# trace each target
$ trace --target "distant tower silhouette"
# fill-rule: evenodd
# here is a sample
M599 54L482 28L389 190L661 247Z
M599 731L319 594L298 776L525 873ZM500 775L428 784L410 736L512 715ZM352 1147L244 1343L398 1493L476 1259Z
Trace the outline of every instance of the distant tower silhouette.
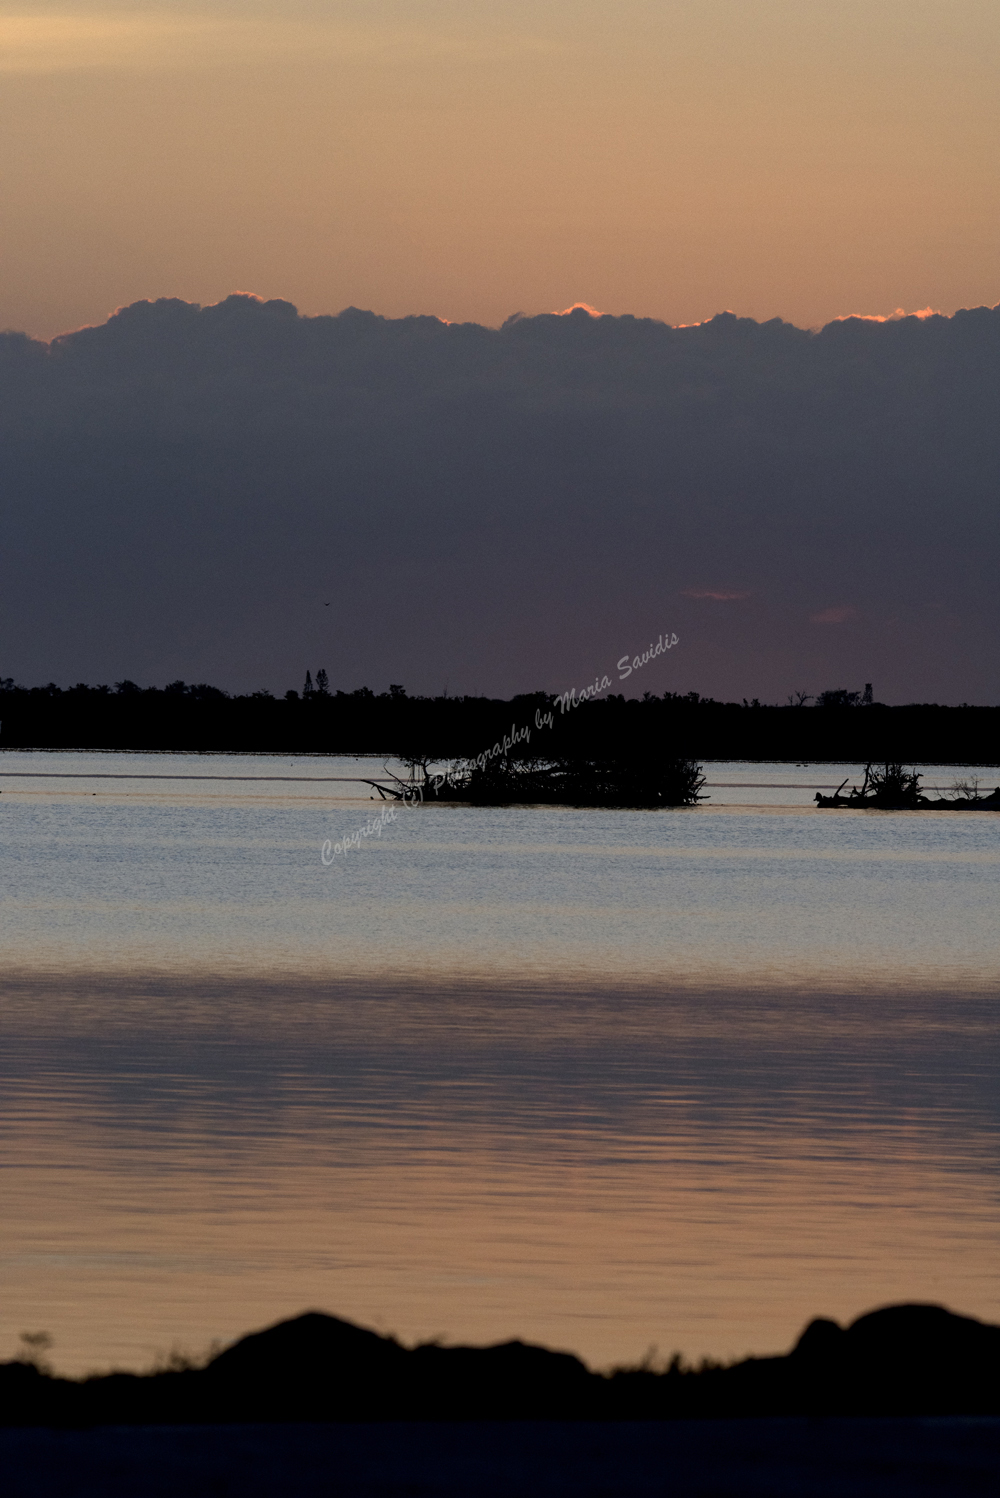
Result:
M861 701L861 705L873 705L873 694L872 683L868 682L865 686L865 689Z

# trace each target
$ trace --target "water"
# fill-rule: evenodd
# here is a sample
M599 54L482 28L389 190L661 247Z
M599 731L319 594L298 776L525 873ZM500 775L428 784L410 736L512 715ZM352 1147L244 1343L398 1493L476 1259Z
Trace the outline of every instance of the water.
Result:
M438 1335L477 1342L517 1335L576 1350L597 1366L640 1357L649 1345L723 1357L785 1348L813 1313L847 1319L885 1300L924 1299L997 1320L997 998L999 820L992 814L817 812L811 796L859 767L709 765L710 804L669 813L431 807L404 810L344 854L333 847L377 817L381 804L351 776L384 774L379 764L312 757L48 754L0 754L3 977L0 981L1 1357L24 1329L51 1331L57 1367L142 1366L177 1344L193 1351L313 1305L413 1339ZM929 766L924 783L948 787L958 771Z

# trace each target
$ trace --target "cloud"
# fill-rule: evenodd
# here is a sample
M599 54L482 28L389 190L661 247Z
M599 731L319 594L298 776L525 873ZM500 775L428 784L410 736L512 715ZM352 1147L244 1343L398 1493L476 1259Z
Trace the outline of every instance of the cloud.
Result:
M593 318L599 318L605 315L597 309L589 304L582 302L577 302L566 308L556 312L552 315L563 317L568 316L574 312L581 311L586 313Z
M881 700L1000 700L1000 528L996 523L996 475L1000 469L1000 309L974 308L947 318L833 322L818 332L723 314L690 329L632 316L520 316L499 329L347 309L335 316L301 317L290 302L241 294L204 308L174 298L129 305L104 322L42 344L19 333L0 335L0 529L0 676L29 681L214 681L223 687L296 686L322 665L336 686L405 684L409 691L508 693L585 683L670 629L681 638L647 688L784 701L794 685L875 686ZM756 599L750 630L746 611L713 607L714 603ZM818 627L865 619L866 629L800 628L810 615ZM853 602L816 609L818 597Z
M857 611L851 606L835 606L810 615L810 622L818 624L827 624L838 625L853 619L857 617Z
M416 25L395 26L376 21L357 24L292 16L183 14L165 9L146 14L135 10L75 10L0 14L0 75L104 69L197 68L235 60L329 58L347 62L396 61L411 65L416 57L438 56L461 61L512 59L557 52L557 45L539 36L512 31L488 40L458 29Z
M685 589L682 596L698 599L708 599L720 601L730 601L743 600L751 596L750 592L736 592L708 590Z
M683 323L675 325L678 329L698 328L704 326L706 322L710 322L715 319L707 319L701 322ZM716 317L721 316L735 318L737 314L731 309L725 309L722 313L715 314Z
M907 312L902 308L898 308L893 312L887 315L875 314L861 314L855 313L839 315L834 321L838 322L851 321L878 323L894 322L910 318L921 320L933 317L940 317L945 315L939 310L929 306L912 312Z
M100 67L131 65L139 61L182 54L202 47L233 29L224 22L204 17L163 14L147 15L121 12L52 14L43 12L15 15L0 15L0 73L44 73Z

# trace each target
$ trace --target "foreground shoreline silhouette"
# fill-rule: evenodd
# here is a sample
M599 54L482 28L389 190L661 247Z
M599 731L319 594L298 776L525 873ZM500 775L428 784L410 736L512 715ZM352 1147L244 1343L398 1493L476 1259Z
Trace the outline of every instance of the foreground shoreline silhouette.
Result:
M648 1421L810 1416L1000 1416L1000 1327L927 1304L900 1304L868 1312L845 1328L826 1318L814 1319L786 1355L747 1358L731 1365L685 1366L678 1356L660 1371L646 1364L596 1373L571 1354L513 1341L484 1348L426 1343L409 1350L396 1341L325 1313L309 1312L244 1337L200 1367L176 1366L143 1374L113 1372L75 1380L56 1376L36 1358L0 1364L0 1425L64 1427L415 1421Z

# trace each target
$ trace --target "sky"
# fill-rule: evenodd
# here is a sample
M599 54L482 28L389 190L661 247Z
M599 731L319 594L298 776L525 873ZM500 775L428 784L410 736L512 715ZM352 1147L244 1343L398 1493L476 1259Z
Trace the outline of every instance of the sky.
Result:
M1000 201L1000 10L994 0L513 0L257 0L180 0L155 6L82 0L2 0L0 17L0 325L46 338L94 322L139 299L171 296L208 305L237 290L291 300L304 314L333 313L353 304L393 318L419 313L495 326L515 311L538 315L584 301L606 312L697 323L723 310L817 328L836 316L991 305L1000 298L997 229Z
M335 686L504 694L585 684L670 631L683 643L633 688L782 701L789 692L872 686L881 700L1000 701L1000 619L996 603L999 319L985 310L1000 301L1000 7L982 0L364 0L180 0L155 6L0 0L0 325L22 336L1 338L0 675L26 682L207 680L231 690L286 690L322 666Z

